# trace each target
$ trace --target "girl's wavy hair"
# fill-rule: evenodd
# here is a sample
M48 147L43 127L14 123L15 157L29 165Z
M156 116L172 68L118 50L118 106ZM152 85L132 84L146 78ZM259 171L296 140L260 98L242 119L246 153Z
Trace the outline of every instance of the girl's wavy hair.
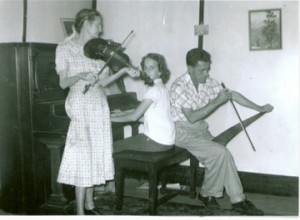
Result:
M89 21L93 21L96 17L100 17L101 19L101 15L97 10L93 9L81 9L76 15L74 24L74 28L78 34L79 32L80 34L81 29L83 25L84 21L88 20Z
M148 54L142 58L141 65L143 71L144 71L144 64L146 59L149 58L157 62L158 68L158 69L161 73L160 77L162 80L162 81L164 84L169 80L170 76L170 72L167 66L164 56L161 55L156 53L150 53ZM141 75L141 77L144 81L146 85L150 85L150 86L154 85L154 84L153 80L148 77L144 72L142 72Z

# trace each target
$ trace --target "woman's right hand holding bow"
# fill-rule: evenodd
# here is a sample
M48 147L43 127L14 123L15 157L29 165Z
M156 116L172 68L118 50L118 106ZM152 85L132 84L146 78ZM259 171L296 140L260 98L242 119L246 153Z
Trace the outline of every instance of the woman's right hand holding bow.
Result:
M94 84L98 77L96 77L98 76L90 72L82 72L78 74L79 78L86 81L90 84Z

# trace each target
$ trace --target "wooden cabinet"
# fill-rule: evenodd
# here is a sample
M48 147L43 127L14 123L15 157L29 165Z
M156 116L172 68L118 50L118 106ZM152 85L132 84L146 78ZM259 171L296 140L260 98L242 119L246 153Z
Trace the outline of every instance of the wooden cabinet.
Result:
M1 154L0 158L1 202L1 208L8 212L32 214L36 212L39 205L45 202L50 192L49 172L50 168L49 162L49 153L47 149L38 147L34 142L33 113L33 107L37 102L47 101L47 98L40 89L38 83L44 81L43 88L49 92L51 99L64 96L64 91L59 88L58 84L51 87L51 83L55 83L58 79L55 70L55 44L23 43L7 43L0 45L0 128L0 138ZM49 77L44 79L37 78L38 76Z
M59 86L59 77L56 72L55 67L55 53L56 45L36 44L30 44L29 62L30 64L29 72L31 111L32 132L33 172L35 203L35 207L38 207L41 214L69 214L73 213L71 201L74 199L74 187L57 183L57 176L64 147L65 138L68 128L70 120L65 111L65 100L68 90L62 90ZM108 95L108 103L111 110L118 109L128 109L135 108L139 103L134 92L132 93L123 91L121 94ZM131 125L133 134L138 133L139 122L134 122L130 123L112 123L113 135L113 139L117 140L124 137L123 127L126 125Z
M55 56L56 44L34 43L7 43L0 45L0 142L1 149L0 168L0 194L1 208L9 212L21 214L38 214L41 208L47 211L55 206L53 211L58 214L67 210L65 197L70 202L74 197L74 187L57 185L56 178L60 162L60 158L64 148L64 141L70 121L65 112L64 103L68 91L59 88L59 78L55 69ZM134 108L139 104L135 93L123 93L108 96L108 102L111 110L118 109L124 110ZM114 141L123 138L123 126L131 125L133 134L138 133L139 122L130 123L112 123Z

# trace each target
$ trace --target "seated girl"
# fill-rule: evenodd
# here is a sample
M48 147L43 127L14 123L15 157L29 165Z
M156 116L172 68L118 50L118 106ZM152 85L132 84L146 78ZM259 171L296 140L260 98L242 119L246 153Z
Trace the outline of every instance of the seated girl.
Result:
M139 106L133 111L122 114L111 114L111 121L116 122L138 121L144 115L144 134L141 134L130 137L120 141L115 142L114 147L114 152L117 152L125 150L132 150L152 152L159 152L172 149L175 141L175 128L171 117L169 95L168 89L164 85L169 78L170 72L167 67L164 57L162 55L154 53L149 53L141 60L141 66L143 71L141 75L146 85L150 86Z

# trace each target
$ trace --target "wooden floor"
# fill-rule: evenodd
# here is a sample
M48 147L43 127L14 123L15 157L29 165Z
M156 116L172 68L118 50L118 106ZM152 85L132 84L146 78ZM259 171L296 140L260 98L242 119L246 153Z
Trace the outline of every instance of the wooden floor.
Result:
M298 198L294 197L286 197L269 195L249 193L245 193L247 197L247 199L251 201L257 207L263 210L266 216L299 216L299 207ZM148 191L144 189L138 189L138 187L146 181L137 180L131 179L126 179L125 184L125 195L134 197L143 198L148 198ZM196 205L204 205L197 199L192 199L187 196L178 195L171 200L175 202ZM226 195L222 198L217 199L222 208L226 209L230 209L231 207L228 196Z
M260 194L246 193L247 198L252 202L259 208L263 210L266 216L274 216L279 217L285 216L289 217L298 216L299 218L299 207L298 198L294 197L286 197ZM144 189L139 189L139 185L140 186L148 181L145 180L125 179L125 188L124 192L125 196L130 196L140 198L148 198L148 190ZM178 203L182 203L196 205L204 205L197 199L192 199L186 196L179 195L170 200ZM229 199L226 195L222 198L218 199L218 201L222 208L227 209L231 207ZM10 215L12 214L4 212L0 208L0 215Z

